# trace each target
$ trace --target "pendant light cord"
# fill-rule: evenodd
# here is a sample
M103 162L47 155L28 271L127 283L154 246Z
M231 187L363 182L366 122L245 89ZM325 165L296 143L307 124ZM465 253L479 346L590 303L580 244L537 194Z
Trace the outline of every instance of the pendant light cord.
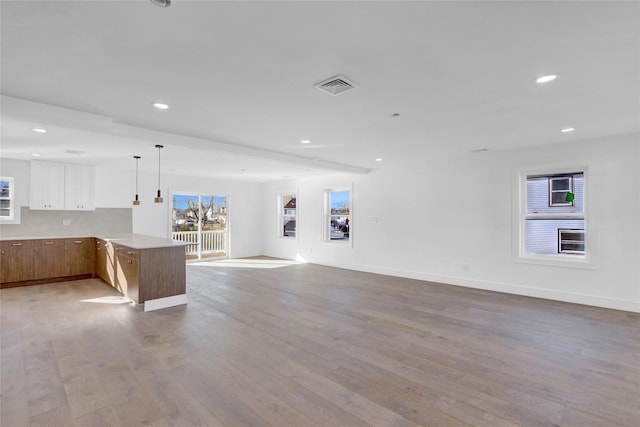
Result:
M161 157L160 150L165 147L162 145L157 145L154 147L158 148L158 184L157 197L155 198L155 202L158 203L162 203L163 201L162 197L161 196L161 188L160 190L161 182Z

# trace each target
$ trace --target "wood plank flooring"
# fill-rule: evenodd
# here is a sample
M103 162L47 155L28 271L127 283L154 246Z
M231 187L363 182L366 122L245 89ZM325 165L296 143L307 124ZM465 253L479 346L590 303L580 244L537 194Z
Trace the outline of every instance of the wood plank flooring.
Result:
M0 424L4 427L43 426L320 426L640 426L640 315L629 313L305 264L277 267L276 260L263 259L249 262L189 264L187 268L187 305L146 313L139 307L121 303L115 291L97 279L1 290L1 399Z

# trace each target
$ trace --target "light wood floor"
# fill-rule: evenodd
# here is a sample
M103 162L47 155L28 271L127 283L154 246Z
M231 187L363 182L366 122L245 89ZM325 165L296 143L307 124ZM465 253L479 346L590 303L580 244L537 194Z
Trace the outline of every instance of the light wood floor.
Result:
M640 316L636 314L474 290L311 265L295 265L279 268L214 267L189 263L187 273L189 305L145 313L137 306L103 303L117 301L116 293L97 279L1 290L1 423L3 427L41 426L303 426L539 426L640 426Z

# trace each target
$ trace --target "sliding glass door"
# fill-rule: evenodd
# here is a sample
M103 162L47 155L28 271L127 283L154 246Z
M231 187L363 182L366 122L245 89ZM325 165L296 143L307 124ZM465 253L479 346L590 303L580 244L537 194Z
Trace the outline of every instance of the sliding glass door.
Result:
M224 258L228 257L227 208L227 196L203 195L172 194L172 235L173 239L189 242L186 248L187 259L218 258Z

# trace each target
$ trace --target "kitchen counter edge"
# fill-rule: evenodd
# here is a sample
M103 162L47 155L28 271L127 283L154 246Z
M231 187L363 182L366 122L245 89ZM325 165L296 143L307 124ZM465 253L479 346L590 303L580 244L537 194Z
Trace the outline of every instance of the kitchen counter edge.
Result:
M27 237L0 237L0 241L29 240L60 239L89 238L95 238L111 242L115 244L125 246L134 249L147 249L186 246L187 242L152 236L137 234L97 234L89 236L87 235L69 236L49 236Z

